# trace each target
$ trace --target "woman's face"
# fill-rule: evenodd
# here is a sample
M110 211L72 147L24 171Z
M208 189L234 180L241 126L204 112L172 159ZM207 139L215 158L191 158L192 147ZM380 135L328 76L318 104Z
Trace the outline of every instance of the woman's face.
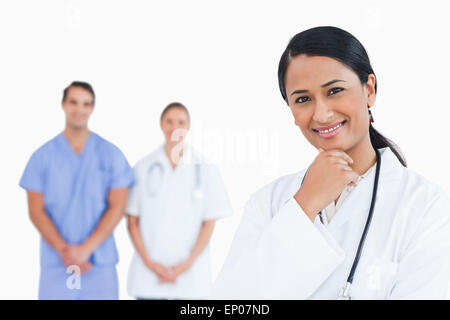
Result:
M166 142L171 145L177 144L183 140L188 131L190 126L189 122L189 118L186 112L181 108L173 107L168 110L164 115L160 122L161 128L164 134Z
M371 73L367 83L363 85L354 71L342 63L332 58L321 56L309 56L302 54L291 59L286 73L285 84L288 103L294 117L295 123L301 130L306 138L314 147L326 150L339 149L347 152L369 137L369 122L368 105L373 106L375 99L375 76Z

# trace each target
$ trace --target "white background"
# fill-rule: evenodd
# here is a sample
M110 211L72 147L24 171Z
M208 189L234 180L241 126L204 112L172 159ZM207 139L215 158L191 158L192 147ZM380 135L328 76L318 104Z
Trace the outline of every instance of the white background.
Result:
M448 170L448 125L450 110L448 99L449 50L448 41L449 20L445 1L211 1L16 1L2 0L0 4L0 66L1 148L0 185L1 203L0 244L0 299L37 299L39 272L39 236L28 217L25 192L17 186L31 152L63 130L64 118L60 105L63 88L75 79L91 82L97 94L97 104L89 127L120 147L132 164L163 142L158 123L160 112L170 101L181 101L190 109L192 119L191 142L202 150L234 137L239 143L224 144L222 151L231 156L226 160L216 159L233 204L235 215L218 223L211 242L213 277L220 270L242 213L243 205L251 193L281 175L298 171L307 166L316 153L303 137L278 91L277 76L278 61L289 39L304 29L321 25L331 25L343 28L355 35L367 49L379 82L377 102L374 108L375 127L398 144L405 153L410 167L450 192L450 174ZM121 261L118 265L121 299L129 299L126 289L126 277L133 250L123 219L115 231ZM253 139L259 136L256 150ZM263 152L267 141L269 153Z

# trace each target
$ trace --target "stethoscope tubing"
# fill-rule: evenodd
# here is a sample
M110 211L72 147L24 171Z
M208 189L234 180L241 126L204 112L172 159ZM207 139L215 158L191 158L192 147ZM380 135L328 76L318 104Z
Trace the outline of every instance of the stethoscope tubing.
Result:
M376 202L377 189L378 189L379 176L381 165L381 158L379 150L375 148L377 164L376 165L376 169L373 189L371 203L368 216L363 233L360 240L355 258L349 275L347 281L348 283L352 284L355 271L359 262L367 235L369 229L373 214Z
M362 252L367 234L369 230L376 202L376 198L378 187L379 177L381 166L381 156L379 150L376 148L374 148L376 155L376 168L375 177L372 194L371 203L367 220L361 237L359 242L357 251L349 274L347 280L346 285L343 289L343 296L350 299L349 292L350 287L353 281L354 275L358 265ZM323 224L322 215L322 210L318 214L321 221ZM301 182L302 185L306 176L307 170Z
M147 178L146 176L147 183L146 187L148 192L150 196L155 196L157 192L156 191L152 191L150 190L149 177L151 176L153 169L154 171L157 166L159 169L161 175L160 178L161 180L164 173L164 170L163 165L159 162L155 162L150 165L150 166L147 171ZM200 180L200 164L195 164L195 186L194 190L200 190L200 185L201 181Z

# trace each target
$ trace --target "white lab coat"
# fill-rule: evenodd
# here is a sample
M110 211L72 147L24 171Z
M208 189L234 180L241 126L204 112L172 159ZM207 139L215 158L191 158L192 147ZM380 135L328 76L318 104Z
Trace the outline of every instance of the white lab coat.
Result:
M136 181L129 194L126 211L129 215L139 216L139 226L146 249L151 259L166 266L172 266L182 262L187 259L195 244L203 221L208 220L214 220L228 216L232 214L231 205L217 166L205 162L203 158L188 146L185 148L183 156L174 171L162 146L138 162L134 169ZM207 246L189 269L178 277L175 284L170 283L158 284L158 277L146 267L137 251L131 263L128 278L128 292L132 297L151 298L165 298L204 299L211 294L212 280L210 266L209 246ZM196 163L200 164L199 176L200 196L194 196L193 192L196 188Z
M305 170L295 174L285 176L262 188L252 196L246 205L242 220L233 240L229 254L213 288L211 299L336 299L346 283L368 215L372 194L375 170L360 182L344 202L331 222L322 224L318 215L313 223L306 215L293 197L300 186ZM376 205L371 223L350 292L352 299L445 299L450 279L450 199L441 189L410 170L402 166L390 149L381 149L382 157Z

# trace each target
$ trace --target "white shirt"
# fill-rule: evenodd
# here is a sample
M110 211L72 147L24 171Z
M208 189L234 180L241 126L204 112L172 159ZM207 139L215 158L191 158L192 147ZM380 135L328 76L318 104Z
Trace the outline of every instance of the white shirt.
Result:
M213 164L208 164L195 152L187 145L177 166L173 169L162 145L156 150L138 162L134 169L136 182L130 191L126 211L129 215L139 216L139 226L147 252L152 260L169 267L185 261L189 256L194 246L203 222L207 220L215 220L232 214L231 205L218 169ZM189 269L178 277L175 284L170 283L158 284L158 277L145 266L139 254L135 253L130 267L128 279L128 291L131 296L147 298L172 298L199 299L207 297L210 293L211 287L211 278L209 246L207 246Z
M293 197L299 188L306 170L282 177L253 194L246 205L240 225L235 235L227 258L214 286L212 299L336 299L346 283L367 218L371 200L375 170L371 170L365 179L361 180L348 197L330 223L322 224L318 215L312 223ZM377 196L372 220L350 291L351 299L445 299L449 285L450 272L450 198L440 188L409 169L403 167L390 149L384 147L381 151L381 165Z

